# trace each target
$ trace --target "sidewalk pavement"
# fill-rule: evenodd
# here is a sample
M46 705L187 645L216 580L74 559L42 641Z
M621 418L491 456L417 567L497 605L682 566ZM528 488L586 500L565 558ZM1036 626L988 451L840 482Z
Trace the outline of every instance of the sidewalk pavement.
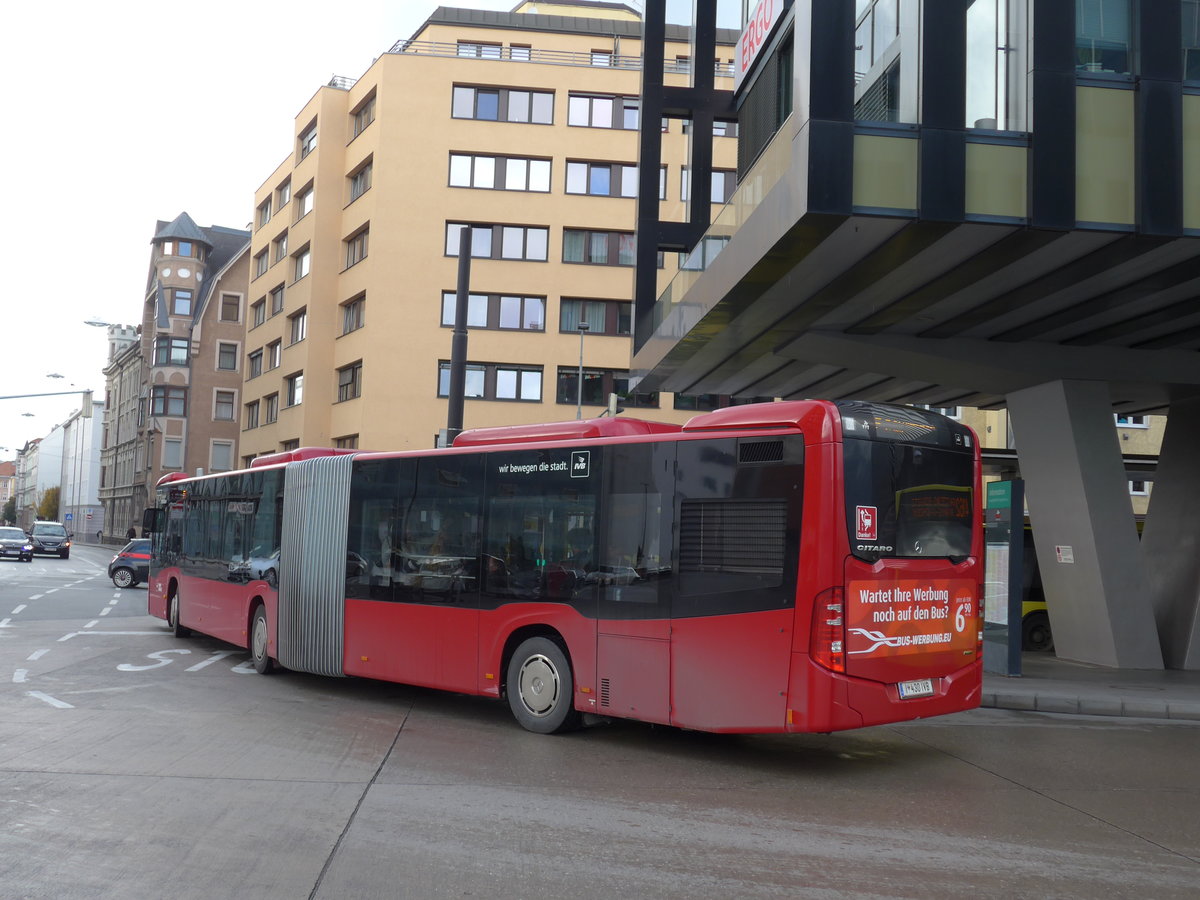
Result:
M1022 653L1022 674L1019 678L985 673L982 700L982 707L1084 715L1116 716L1200 721L1200 671L1164 670L1133 670L1113 669L1058 659L1051 653Z

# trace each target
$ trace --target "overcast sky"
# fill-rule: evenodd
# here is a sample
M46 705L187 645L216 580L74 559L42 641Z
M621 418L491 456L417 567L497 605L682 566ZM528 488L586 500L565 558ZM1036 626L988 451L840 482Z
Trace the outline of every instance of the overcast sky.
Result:
M84 325L87 320L136 325L140 319L155 223L187 211L199 226L249 227L255 189L285 157L292 145L294 116L331 75L358 77L399 39L411 36L438 4L421 0L358 0L351 4L296 0L283 5L229 0L202 0L194 4L128 0L115 4L84 0L7 4L0 36L0 68L6 101L0 258L4 278L0 335L0 397L90 388L102 395L107 351L106 329ZM79 395L0 400L0 460L12 459L27 440L43 437L80 407ZM511 11L517 0L460 0L459 6ZM723 25L736 25L737 0L722 0ZM681 22L691 3L671 0L669 18Z

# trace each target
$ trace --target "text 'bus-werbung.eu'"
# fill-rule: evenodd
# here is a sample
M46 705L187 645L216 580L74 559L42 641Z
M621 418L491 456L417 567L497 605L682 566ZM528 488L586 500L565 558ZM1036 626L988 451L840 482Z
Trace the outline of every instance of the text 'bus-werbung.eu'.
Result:
M154 535L148 606L183 638L191 629L248 649L259 673L276 667L332 676L357 676L506 699L521 726L546 734L576 727L588 713L716 732L826 732L945 714L978 706L981 688L983 566L979 444L970 428L926 410L856 402L795 401L734 407L696 416L683 426L617 418L468 430L447 449L390 453L304 449L256 459L247 470L195 477L166 475L144 524Z

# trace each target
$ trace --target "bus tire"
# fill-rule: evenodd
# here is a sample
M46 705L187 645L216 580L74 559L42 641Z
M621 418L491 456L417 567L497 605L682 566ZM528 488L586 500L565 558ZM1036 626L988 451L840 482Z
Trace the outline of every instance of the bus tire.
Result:
M542 734L558 733L579 727L580 716L573 706L574 685L570 663L564 650L559 644L545 637L531 637L519 645L509 661L506 680L506 691L510 708L519 725L532 732Z
M176 638L186 638L191 635L191 631L180 624L180 601L178 587L171 594L168 600L168 625Z
M1054 643L1051 628L1047 613L1043 611L1029 613L1022 621L1022 645L1024 650L1033 651L1049 651L1054 649Z
M256 607L252 616L249 643L249 647L254 668L258 674L266 675L273 671L275 665L268 652L269 635L267 618L264 606L260 605Z

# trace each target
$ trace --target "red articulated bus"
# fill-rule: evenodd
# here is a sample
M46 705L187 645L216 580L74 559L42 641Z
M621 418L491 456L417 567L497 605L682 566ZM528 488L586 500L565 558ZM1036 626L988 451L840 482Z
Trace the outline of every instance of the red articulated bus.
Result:
M192 629L248 649L259 673L282 667L332 676L358 676L506 699L521 726L538 733L560 732L579 724L586 713L716 732L828 732L944 714L976 707L981 693L983 556L979 447L970 428L926 410L857 402L796 401L741 406L696 416L683 426L613 418L465 431L446 449L390 453L307 449L260 458L245 470L198 477L166 476L144 524L154 534L148 610L184 637Z

